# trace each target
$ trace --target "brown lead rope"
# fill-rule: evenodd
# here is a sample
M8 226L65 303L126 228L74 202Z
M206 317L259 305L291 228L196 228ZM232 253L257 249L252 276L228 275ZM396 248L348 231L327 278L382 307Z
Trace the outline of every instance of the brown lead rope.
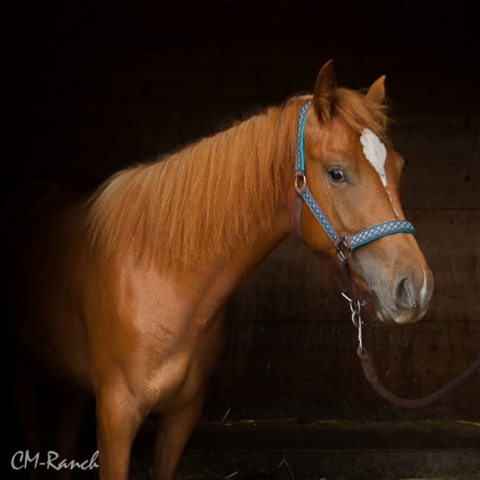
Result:
M445 386L428 396L417 399L406 399L400 398L392 393L382 384L374 365L373 359L364 347L358 347L356 354L360 360L365 376L376 392L394 406L412 409L425 407L431 404L450 392L474 374L480 367L480 358L474 362L462 373Z
M384 386L379 377L372 358L363 345L362 327L363 323L361 319L360 312L362 304L360 301L355 301L350 298L343 292L342 294L350 303L350 307L352 314L352 321L358 330L358 334L359 346L356 353L361 362L362 367L365 377L377 393L393 405L402 408L407 408L412 409L425 407L431 404L450 392L474 374L480 367L480 357L475 361L462 373L445 386L428 396L418 399L406 399L400 398L392 393Z

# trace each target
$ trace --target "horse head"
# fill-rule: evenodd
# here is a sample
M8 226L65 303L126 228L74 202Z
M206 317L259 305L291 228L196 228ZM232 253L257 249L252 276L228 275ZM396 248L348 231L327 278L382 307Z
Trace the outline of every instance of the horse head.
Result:
M344 238L352 238L359 232L365 232L372 226L398 224L409 224L405 219L399 196L399 188L404 161L388 141L385 131L387 117L384 110L385 90L383 76L373 83L365 95L338 87L332 61L322 67L318 75L312 100L305 112L302 143L305 170L302 174L302 182L308 181L309 193L321 207L333 229ZM398 229L374 236L374 241L367 241L358 248L349 249L348 268L355 280L369 290L374 302L378 317L385 322L405 323L418 321L424 316L433 290L433 276L417 243L412 226L406 230ZM300 229L305 243L314 251L325 252L333 258L337 255L332 245L332 239L312 209L307 209L304 203Z

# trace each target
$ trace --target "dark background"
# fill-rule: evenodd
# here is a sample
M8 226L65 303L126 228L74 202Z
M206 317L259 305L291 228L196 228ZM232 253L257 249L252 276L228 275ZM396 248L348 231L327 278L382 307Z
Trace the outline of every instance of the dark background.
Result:
M480 56L477 19L472 2L421 2L417 1L329 2L308 0L267 2L256 1L164 2L124 1L17 3L2 7L2 64L5 142L2 158L2 185L37 172L79 172L104 177L128 165L149 159L207 135L262 106L279 103L293 94L312 91L316 75L323 63L333 57L340 85L352 88L367 87L382 74L387 74L387 89L393 117L392 140L407 161L403 187L403 202L407 216L416 225L421 245L435 275L436 285L432 306L425 320L415 325L399 327L370 326L365 330L366 342L388 387L401 397L426 396L465 369L478 356L480 341L480 198L479 111ZM204 416L219 419L230 408L232 418L329 417L354 418L391 418L411 415L387 406L366 384L354 354L357 333L350 323L348 306L311 254L293 238L278 248L233 297L230 308L230 340L214 379ZM419 416L427 418L478 418L479 375Z

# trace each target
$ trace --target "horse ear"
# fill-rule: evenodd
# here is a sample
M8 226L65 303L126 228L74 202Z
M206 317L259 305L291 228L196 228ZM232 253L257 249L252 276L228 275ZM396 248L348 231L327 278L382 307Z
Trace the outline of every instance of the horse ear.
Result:
M331 105L337 89L337 81L334 69L333 60L329 60L320 70L317 77L314 91L313 104L315 111L319 119L320 120L326 123L330 120Z
M385 97L385 75L383 75L372 84L368 91L365 98L374 103L383 104Z

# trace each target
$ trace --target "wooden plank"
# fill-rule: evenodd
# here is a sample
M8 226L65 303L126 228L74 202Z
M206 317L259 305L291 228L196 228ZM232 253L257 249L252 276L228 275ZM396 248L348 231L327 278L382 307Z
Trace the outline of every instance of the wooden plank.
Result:
M229 351L236 353L245 351L252 352L317 352L335 350L351 352L356 344L356 329L351 323L347 314L344 322L324 320L320 318L317 322L281 322L273 320L269 322L236 322L232 318L229 327L229 332L231 339L228 344ZM385 325L375 321L365 325L364 330L365 341L370 342L378 349L391 351L395 354L406 349L411 350L417 348L422 351L438 352L460 345L462 349L473 352L480 335L480 321L457 321L443 322L434 320L430 321L423 320L417 323L408 325Z

